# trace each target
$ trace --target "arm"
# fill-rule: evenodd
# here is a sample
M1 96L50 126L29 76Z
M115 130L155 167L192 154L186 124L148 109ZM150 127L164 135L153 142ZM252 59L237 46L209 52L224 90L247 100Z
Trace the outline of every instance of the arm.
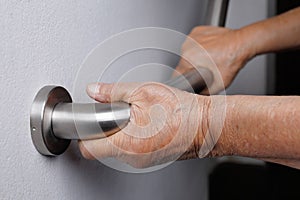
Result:
M250 47L255 55L289 49L300 48L300 7L277 16L245 27L240 29L240 33L246 42L246 39L250 41Z
M182 47L182 53L183 57L176 68L177 72L182 73L199 66L208 68L214 73L214 81L210 88L210 93L212 94L220 91L229 86L237 74L244 66L248 61L257 55L270 52L280 51L286 49L300 48L300 7L283 14L260 22L249 25L240 29L234 30L225 28L208 26L200 26L194 28L185 42ZM199 47L199 44L208 54L203 53L203 50L195 45L195 42ZM203 94L208 94L207 89ZM220 72L221 77L217 76Z
M96 84L87 91L90 96L101 102L124 101L131 104L131 117L130 122L124 129L113 135L104 139L83 141L80 142L80 149L84 157L89 159L114 157L133 166L142 168L177 160L208 156L212 157L234 155L263 159L299 168L300 154L300 97L270 97L248 96L204 96L191 94L157 83L127 83L105 84ZM212 151L207 155L202 155L201 150L207 138L214 138ZM220 127L220 120L225 123ZM218 127L221 133L218 138ZM226 112L223 111L226 106Z
M299 161L300 157L300 97L282 97L250 96L227 96L227 110L225 122L222 133L214 150L211 155L235 155L269 160L281 163L282 160Z

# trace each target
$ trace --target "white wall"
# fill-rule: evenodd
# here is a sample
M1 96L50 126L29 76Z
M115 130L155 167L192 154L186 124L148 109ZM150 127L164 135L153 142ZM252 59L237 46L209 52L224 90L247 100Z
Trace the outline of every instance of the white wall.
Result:
M85 1L73 0L39 1L1 0L0 5L0 81L1 87L0 106L1 114L0 123L1 127L0 142L1 169L0 176L0 199L148 199L207 199L207 187L206 178L210 163L204 160L178 162L162 170L147 174L128 174L115 171L95 162L84 160L79 153L75 142L64 155L54 158L43 157L37 153L32 144L29 131L29 113L31 104L35 94L43 85L53 84L62 85L71 90L77 69L88 52L97 44L113 34L135 27L150 26L158 26L170 28L186 33L200 21L201 11L203 1L197 0L121 0L91 0ZM262 17L265 12L265 5L262 0L249 1L234 0L230 10L229 21L233 25L242 25L244 17L251 20ZM263 87L263 77L259 81L255 81L255 88ZM253 80L247 80L241 75L243 82L250 83L253 89ZM233 18L240 19L235 24ZM263 60L256 65L264 64ZM234 86L238 88L241 84ZM247 84L243 88L248 88Z

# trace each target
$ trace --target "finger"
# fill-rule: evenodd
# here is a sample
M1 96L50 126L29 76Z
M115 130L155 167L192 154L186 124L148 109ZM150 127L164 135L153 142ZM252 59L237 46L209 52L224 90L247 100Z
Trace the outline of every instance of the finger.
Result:
M79 149L81 153L81 154L85 159L94 160L95 158L88 150L84 144L84 142L80 140L78 140L78 143Z
M216 93L212 93L214 92L208 90L208 88L206 88L198 94L208 96L214 94Z
M87 86L87 92L90 97L93 98L98 101L103 102L123 101L131 104L130 99L130 98L133 92L141 86L141 84L139 83L110 83L112 84L104 83L92 83Z
M198 51L194 49L192 50L191 50L182 55L182 59L179 61L178 65L174 71L172 75L172 77L175 77L179 75L187 72L193 69L202 66L200 67L208 68L212 68L213 65L214 67L214 63L213 62L207 54L202 51Z
M105 139L91 140L85 140L79 141L79 148L81 153L84 158L89 159L96 159L109 157L113 157L114 155L113 146L107 138L103 138Z
M223 90L225 90L225 88L222 89L222 87L217 85L217 84L215 81L209 88L206 87L202 92L201 90L200 95L213 95L217 94Z
M122 130L106 138L91 140L85 140L79 141L79 148L84 158L89 159L99 159L111 157L117 157L115 158L122 157L128 155L133 155L137 154L135 152L139 153L144 147L145 146L139 144L140 140L139 138L135 138L132 136L125 134Z

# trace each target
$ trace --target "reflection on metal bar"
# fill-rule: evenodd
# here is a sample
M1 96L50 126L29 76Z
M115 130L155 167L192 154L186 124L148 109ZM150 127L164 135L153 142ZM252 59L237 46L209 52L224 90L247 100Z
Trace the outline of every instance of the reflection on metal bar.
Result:
M39 91L34 100L31 111L30 122L31 133L33 142L37 150L44 155L54 156L63 153L67 148L72 139L93 139L106 137L117 132L126 126L130 119L130 105L122 102L105 104L98 103L86 104L73 103L70 95L64 88L57 86L46 86ZM165 84L176 88L190 92L197 92L201 91L213 81L213 75L209 70L204 68L198 68L190 71L182 75L165 82ZM206 24L219 26L223 26L225 22L227 7L230 0L209 0L208 4Z
M225 26L226 19L228 7L229 5L229 0L208 0L208 3L207 8L205 12L205 23L206 25L219 26Z

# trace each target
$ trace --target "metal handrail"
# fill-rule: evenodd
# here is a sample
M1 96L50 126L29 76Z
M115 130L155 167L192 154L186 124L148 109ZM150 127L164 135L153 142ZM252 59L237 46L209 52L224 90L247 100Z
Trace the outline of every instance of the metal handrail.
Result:
M91 103L87 104L73 103L70 95L64 87L56 86L46 86L39 91L34 100L31 111L30 122L31 133L33 142L37 150L44 155L54 156L63 153L67 148L72 139L94 139L106 137L117 132L126 126L130 119L130 105L122 102L102 104L104 103ZM177 77L171 79L164 84L190 92L198 92L204 89L213 79L212 73L207 68L197 68ZM209 0L207 7L205 24L224 27L229 0Z

